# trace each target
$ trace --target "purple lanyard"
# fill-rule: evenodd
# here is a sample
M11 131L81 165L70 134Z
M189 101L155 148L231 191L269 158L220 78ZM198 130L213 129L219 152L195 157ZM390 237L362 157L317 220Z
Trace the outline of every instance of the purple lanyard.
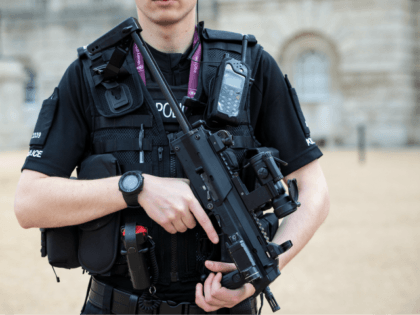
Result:
M191 63L189 79L188 88L188 96L192 99L195 95L197 90L200 65L201 55L201 43L200 43L195 53L193 54ZM144 65L144 61L139 49L136 44L134 44L133 51L137 70L145 85L146 85L146 81ZM199 40L198 32L196 27L194 35L193 48Z

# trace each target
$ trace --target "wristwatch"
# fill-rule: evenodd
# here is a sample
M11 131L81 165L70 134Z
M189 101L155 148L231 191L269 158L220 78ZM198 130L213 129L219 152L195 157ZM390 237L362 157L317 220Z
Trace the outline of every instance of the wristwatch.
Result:
M122 192L124 200L126 201L128 208L137 208L141 206L138 202L138 194L142 191L144 182L144 178L141 171L136 170L134 171L129 171L122 175L119 181L119 190Z

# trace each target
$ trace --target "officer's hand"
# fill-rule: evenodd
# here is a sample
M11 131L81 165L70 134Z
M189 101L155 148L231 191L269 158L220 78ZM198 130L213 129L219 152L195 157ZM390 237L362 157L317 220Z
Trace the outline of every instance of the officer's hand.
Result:
M163 227L168 232L172 234L179 232L185 232L188 228L193 229L196 225L195 218L203 228L212 242L216 244L219 241L218 236L208 216L194 195L189 185L189 179L169 178L158 177L146 174L143 174L144 178L144 186L142 191L139 195L138 201L150 218Z
M204 286L200 283L197 284L196 289L196 298L195 303L206 312L210 312L215 311L221 308L231 308L251 296L255 293L255 289L253 285L249 283L246 284L240 288L235 290L231 290L221 286L222 273L228 273L237 269L233 263L226 263L210 261L206 260L205 265L208 269L217 273L218 274L210 273L205 282ZM204 296L203 293L203 288L204 290Z

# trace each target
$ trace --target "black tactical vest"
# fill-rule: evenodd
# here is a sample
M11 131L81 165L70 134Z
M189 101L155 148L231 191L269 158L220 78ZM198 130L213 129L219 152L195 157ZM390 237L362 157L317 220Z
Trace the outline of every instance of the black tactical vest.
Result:
M90 155L112 154L116 159L122 173L131 170L140 170L146 173L162 177L185 177L176 156L170 152L168 139L172 136L166 134L163 123L151 95L138 74L132 54L128 54L124 62L119 75L111 80L104 82L98 69L107 64L112 55L114 47L92 56L84 49L79 49L79 58L83 61L84 74L90 96L94 104L91 108L92 120ZM156 244L157 258L160 274L158 284L168 284L172 281L199 281L201 269L205 259L216 249L207 248L209 243L202 228L197 224L196 228L172 235L150 219L143 209L134 211L126 209L82 225L80 229L79 242L79 261L83 268L95 275L109 275L121 273L124 260L119 254L120 248L120 230L126 216L135 215L137 223L147 227ZM205 29L202 22L198 26L202 47L202 61L197 92L195 98L206 105L212 80L225 53L236 59L241 60L242 34ZM227 130L234 135L234 150L240 164L243 162L245 149L260 146L254 135L249 116L249 95L248 93L247 111L248 121L239 127L221 126L217 128ZM247 63L254 79L262 52L262 47L258 45L255 37L250 35L247 53ZM199 106L185 110L190 123L202 119L205 107ZM139 136L142 126L144 130L144 163L139 163ZM176 95L179 101L183 95ZM183 94L182 89L176 93Z

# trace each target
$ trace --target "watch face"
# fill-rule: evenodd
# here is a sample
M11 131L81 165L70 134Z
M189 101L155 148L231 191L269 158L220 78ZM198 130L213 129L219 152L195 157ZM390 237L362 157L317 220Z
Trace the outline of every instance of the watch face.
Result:
M135 191L139 186L140 182L139 178L135 175L129 174L131 175L128 175L123 179L122 184L121 184L124 191L128 193Z

